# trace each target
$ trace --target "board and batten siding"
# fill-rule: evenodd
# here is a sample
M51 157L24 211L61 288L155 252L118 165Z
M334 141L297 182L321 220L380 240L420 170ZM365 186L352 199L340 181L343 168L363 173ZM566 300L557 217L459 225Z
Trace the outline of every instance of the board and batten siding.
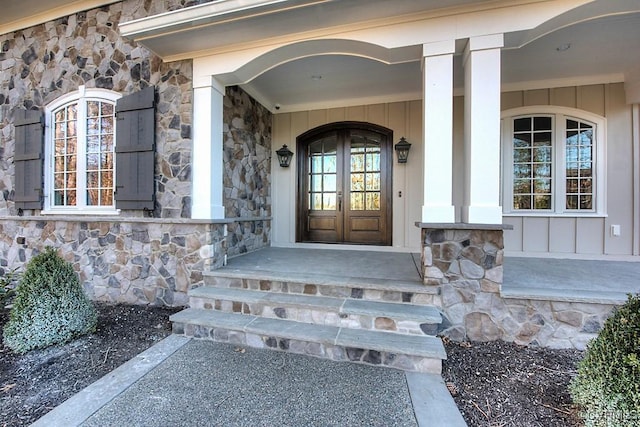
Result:
M634 255L634 245L638 232L634 227L634 201L637 196L634 189L634 169L638 163L633 159L639 155L634 150L632 106L625 102L624 84L608 84L508 92L502 93L502 111L527 106L548 105L575 108L606 117L606 217L554 216L504 216L504 223L512 225L515 229L505 232L505 252L512 255L541 255L548 254L573 256L577 257L605 255L622 256ZM621 226L621 236L612 236L611 228L613 224Z
M503 223L512 225L515 229L505 232L505 251L511 255L577 257L596 257L606 255L624 257L634 255L634 247L640 247L634 216L638 188L634 188L634 176L638 153L634 151L633 108L625 102L624 84L608 84L506 92L502 93L502 110L529 106L548 105L574 108L606 117L606 217L552 216L504 216ZM349 120L370 122L393 129L394 144L404 135L412 144L409 161L406 165L398 165L394 156L393 187L393 247L414 250L419 247L419 235L414 223L420 219L423 194L422 171L422 106L420 100L402 102L274 114L273 151L286 144L295 152L297 136L308 130L324 124ZM295 241L296 161L288 168L279 168L273 152L273 172L273 244L277 246L292 245ZM464 98L456 95L453 106L453 202L456 207L456 220L460 221L459 207L463 204L464 158ZM621 233L619 237L612 236L610 230L613 224L620 225Z
M370 105L324 109L318 110L275 114L273 125L273 150L277 150L284 144L296 152L296 137L306 131L325 124L346 121L357 121L373 123L393 130L393 145L403 136L412 144L408 164L399 165L393 153L393 190L392 205L393 219L392 246L399 249L418 251L420 247L420 234L414 223L420 219L422 202L422 135L421 100ZM274 163L272 168L273 188L273 223L272 242L274 246L286 246L295 243L296 180L297 174L295 156L289 168L278 167L275 154L273 154Z

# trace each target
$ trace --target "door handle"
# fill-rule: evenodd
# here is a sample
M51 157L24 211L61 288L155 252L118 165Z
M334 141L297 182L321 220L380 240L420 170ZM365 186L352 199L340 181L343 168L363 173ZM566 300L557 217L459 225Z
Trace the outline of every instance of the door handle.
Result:
M338 211L340 212L342 209L342 191L338 191L337 193L338 203Z

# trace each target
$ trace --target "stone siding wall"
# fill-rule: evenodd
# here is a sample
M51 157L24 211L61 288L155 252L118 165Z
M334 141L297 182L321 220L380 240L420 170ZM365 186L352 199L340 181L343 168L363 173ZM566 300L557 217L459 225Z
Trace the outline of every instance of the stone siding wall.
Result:
M87 218L74 220L58 217L33 217L29 218L5 217L0 220L0 275L17 268L19 272L31 258L48 246L57 247L65 259L73 264L87 293L92 299L118 303L151 304L157 305L180 306L188 304L187 291L203 284L203 272L223 266L227 252L235 253L254 250L260 247L251 246L252 239L258 235L250 224L254 221L210 223L203 221L141 218L137 219L115 219L109 222L102 221L98 218Z
M224 196L225 216L230 217L262 217L271 215L271 196L270 192L271 164L272 114L239 87L235 86L226 88L223 117L224 129Z
M40 109L61 96L77 90L81 85L107 89L126 95L140 90L150 85L156 86L157 96L156 133L156 187L157 203L154 216L166 218L190 217L191 166L192 70L191 60L166 63L141 46L120 36L117 24L124 18L135 18L162 11L154 9L172 2L151 2L140 0L130 0L82 12L22 30L0 36L0 135L3 141L0 156L0 214L15 215L13 200L13 167L14 141L13 112L16 108ZM126 216L143 216L141 211L131 211Z
M569 348L584 349L588 341L596 335L613 308L612 304L586 303L507 298L500 295L503 278L503 231L499 229L472 229L465 227L460 229L440 228L422 228L422 268L425 286L438 288L429 302L440 307L446 318L444 334L455 340L489 341L502 340L525 345L536 345L553 348Z
M225 121L227 128L225 147L225 200L228 219L211 222L190 220L192 199L192 61L179 61L166 63L143 47L120 36L118 23L207 2L202 0L126 0L110 5L85 11L11 33L0 35L0 240L0 274L15 268L19 269L46 246L56 247L73 265L92 299L114 302L184 306L187 302L186 290L201 284L203 272L223 265L227 257L269 246L271 208L270 181L271 114L238 88L230 88L225 99ZM38 210L26 210L23 217L18 217L14 204L14 111L18 108L43 110L48 104L62 96L77 90L81 86L112 90L125 96L152 85L156 87L156 139L155 172L156 205L151 218L146 218L143 211L122 211L118 217L66 217L42 216Z
M228 256L234 256L270 245L270 221L255 221L241 222L245 218L262 218L271 216L271 164L272 114L240 88L235 86L226 88L223 113L224 135L224 172L223 176L225 216L231 218L238 218L238 222L228 225Z
M165 305L185 305L187 301L186 292L190 287L202 284L202 272L222 263L224 251L224 225L140 219L141 220L105 222L86 220L69 221L61 218L17 219L4 218L0 227L0 265L2 269L22 269L24 263L48 246L56 247L64 258L73 264L88 295L93 299L112 302Z

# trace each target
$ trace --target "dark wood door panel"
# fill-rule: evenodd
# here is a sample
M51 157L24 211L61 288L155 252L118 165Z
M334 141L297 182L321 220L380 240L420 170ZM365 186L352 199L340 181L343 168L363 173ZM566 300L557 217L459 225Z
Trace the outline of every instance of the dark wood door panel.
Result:
M313 217L309 216L309 231L327 231L336 229L336 217Z
M314 215L310 214L308 218L307 229L307 233L308 238L307 241L314 242L335 243L341 240L338 235L337 230L338 229L336 216L330 216Z
M381 229L381 217L353 217L352 215L350 223L350 230L353 232L364 231L375 232L379 232Z
M323 242L357 244L391 245L391 200L392 134L390 130L367 123L345 122L318 128L298 137L298 173L297 242Z
M377 216L351 216L349 220L348 228L348 233L346 237L350 243L362 244L385 245L386 225L383 217Z

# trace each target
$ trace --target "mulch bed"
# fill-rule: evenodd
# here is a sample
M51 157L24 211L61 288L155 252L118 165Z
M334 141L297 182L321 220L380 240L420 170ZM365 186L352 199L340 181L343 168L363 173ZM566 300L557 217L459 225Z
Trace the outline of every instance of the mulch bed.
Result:
M168 316L179 310L156 307L97 304L98 318L97 332L89 336L82 337L68 344L30 352L22 356L15 354L5 346L0 347L0 426L25 426L35 421L56 406L90 384L167 336L172 332ZM0 310L0 330L8 319L8 310Z
M445 343L448 358L443 365L443 378L451 392L462 414L469 426L538 426L545 427L560 426L565 427L582 425L568 391L568 383L575 376L578 362L583 358L583 352L574 350L554 350L536 347L527 347L498 341L486 343Z
M582 352L567 350L553 350L519 346L505 342L459 344L446 342L448 358L443 367L443 376L469 426L581 426L566 387L575 372L577 363L583 356ZM179 309L137 306L111 305L96 303L99 316L98 329L95 334L78 339L68 344L30 352L22 356L14 354L5 346L0 347L0 426L26 426L82 389L159 341L171 333L168 317ZM7 320L8 310L0 310L0 330Z

